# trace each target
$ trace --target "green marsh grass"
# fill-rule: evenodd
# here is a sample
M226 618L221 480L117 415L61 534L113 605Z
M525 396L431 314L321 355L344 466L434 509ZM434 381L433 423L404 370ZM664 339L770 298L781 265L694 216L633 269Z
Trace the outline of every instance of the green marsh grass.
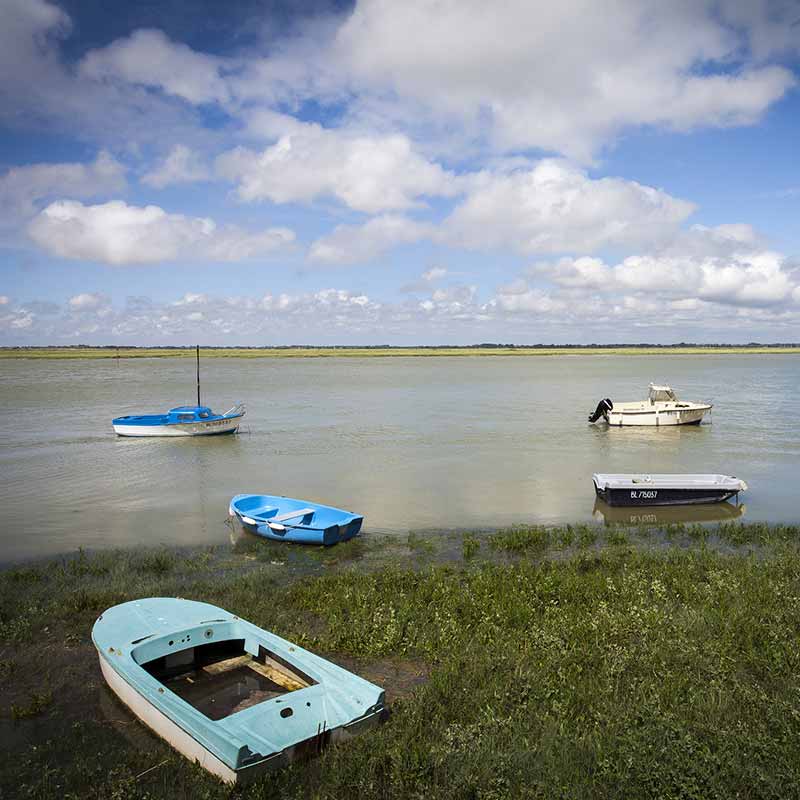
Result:
M464 561L469 561L475 557L479 551L481 544L480 539L475 536L470 534L467 534L462 537L462 557Z
M461 535L447 559L443 546L393 549L382 543L376 556L367 538L312 554L305 548L252 547L246 551L141 551L89 554L0 572L0 659L15 661L0 689L0 733L14 732L12 757L0 761L0 795L35 798L228 798L232 792L174 753L133 719L103 686L89 637L92 622L109 602L156 594L209 601L366 675L388 663L424 664L427 680L396 696L389 721L373 733L325 751L319 759L278 772L233 795L244 798L669 798L779 798L797 795L800 778L800 529L736 524L706 528L644 529L520 526L494 533ZM12 708L33 707L37 691L53 693L32 718L13 718ZM169 568L141 568L158 556Z

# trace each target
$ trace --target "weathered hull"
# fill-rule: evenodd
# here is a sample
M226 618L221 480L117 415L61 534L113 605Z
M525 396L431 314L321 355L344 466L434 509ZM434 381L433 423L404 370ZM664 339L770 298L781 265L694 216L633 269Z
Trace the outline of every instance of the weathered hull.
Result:
M225 420L215 420L191 423L185 423L169 425L129 425L117 423L113 425L115 431L119 436L136 437L170 437L219 435L235 433L241 422L241 417Z
M237 782L238 778L237 772L226 765L132 688L107 662L103 656L99 655L101 671L109 687L131 712L176 750L191 761L196 762L202 767L227 783Z
M387 718L383 689L340 667L212 605L172 598L146 598L112 607L97 619L91 636L98 653L102 673L110 689L144 723L179 752L229 784L246 782L258 775L319 752L328 742L346 739Z
M294 761L302 759L330 743L345 741L384 721L388 713L385 708L368 715L349 724L325 732L318 737L298 743L252 766L233 770L138 693L107 663L101 654L99 660L102 674L108 686L132 713L179 753L227 783L245 785L264 773L283 768Z

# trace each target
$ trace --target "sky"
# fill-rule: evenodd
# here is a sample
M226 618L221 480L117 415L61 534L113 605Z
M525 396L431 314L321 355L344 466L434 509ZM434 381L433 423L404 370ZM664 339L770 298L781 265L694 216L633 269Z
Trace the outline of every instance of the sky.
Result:
M800 334L800 0L500 0L338 0L116 0L0 0L0 345L204 345L702 342L798 342Z

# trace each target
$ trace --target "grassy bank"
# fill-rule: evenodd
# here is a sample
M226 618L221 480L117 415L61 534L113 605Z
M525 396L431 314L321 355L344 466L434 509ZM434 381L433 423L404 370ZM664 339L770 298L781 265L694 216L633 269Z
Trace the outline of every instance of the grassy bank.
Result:
M762 354L800 354L800 346L683 346L579 347L389 347L385 348L329 347L202 348L203 358L225 357L230 358L303 358L434 357L547 356L570 355L657 355ZM194 357L195 351L191 348L46 347L42 348L0 348L0 359L89 359Z
M224 798L232 792L173 752L134 720L103 685L89 636L94 618L113 603L148 595L179 596L210 601L337 661L387 688L393 715L375 734L328 750L320 758L267 777L235 796L251 798L750 797L786 797L797 793L800 777L800 553L797 528L730 524L712 528L679 525L656 530L593 527L519 528L484 534L411 535L407 540L367 537L327 550L291 548L247 538L234 548L96 553L8 569L0 574L0 743L0 795L27 797Z

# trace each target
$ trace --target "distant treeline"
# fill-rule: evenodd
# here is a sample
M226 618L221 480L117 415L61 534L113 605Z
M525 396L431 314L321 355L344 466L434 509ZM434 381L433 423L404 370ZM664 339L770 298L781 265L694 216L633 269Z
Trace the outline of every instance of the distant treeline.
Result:
M217 350L324 350L332 349L345 350L425 350L526 349L566 350L571 349L675 349L698 348L710 349L751 348L800 348L800 342L773 342L769 343L751 342L744 344L721 343L683 342L667 344L643 343L583 344L523 344L486 342L477 344L463 345L440 344L434 345L394 345L384 344L362 345L272 345L268 344L247 346L237 345L201 345L201 348ZM76 344L74 345L60 345L2 346L0 350L106 350L193 350L197 345L154 345L150 346L124 345L98 345Z

